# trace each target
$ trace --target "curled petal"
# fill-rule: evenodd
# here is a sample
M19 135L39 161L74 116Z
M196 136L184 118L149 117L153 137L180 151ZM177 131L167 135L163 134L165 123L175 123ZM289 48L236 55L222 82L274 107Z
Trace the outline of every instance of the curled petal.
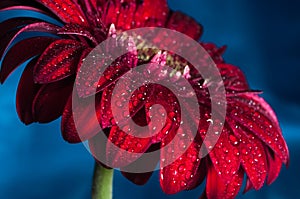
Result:
M74 40L62 39L63 40L58 40L52 43L47 48L40 57L35 67L34 72L34 81L38 83L49 83L63 79L75 73L78 67L79 59L81 55L83 50L83 46L79 42Z
M43 37L36 37L34 38L27 39L21 41L12 47L5 56L2 62L2 65L0 73L0 81L2 84L12 71L13 71L21 64L27 60L33 57L42 53L46 48L49 44L56 40L55 38ZM30 46L30 48L27 47ZM14 56L17 55L19 56Z
M21 17L19 18L14 18L6 20L0 23L0 30L2 30L0 34L0 38L2 38L9 33L14 32L12 35L15 35L19 30L21 28L30 24L35 23L41 21L40 19L36 19L28 17Z
M40 32L51 33L56 34L58 27L49 23L45 22L36 22L38 23L33 23L26 26L17 31L14 31L8 34L0 40L0 57L6 52L18 36L26 32Z

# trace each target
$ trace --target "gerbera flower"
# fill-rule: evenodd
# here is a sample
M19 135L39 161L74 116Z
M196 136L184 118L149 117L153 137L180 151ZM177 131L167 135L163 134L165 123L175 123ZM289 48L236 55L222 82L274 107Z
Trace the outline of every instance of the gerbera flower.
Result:
M62 115L62 133L65 140L72 143L88 140L93 154L104 153L114 167L120 167L123 175L136 184L145 184L153 172L137 173L125 172L125 168L140 161L139 157L130 157L120 163L120 154L111 154L110 148L113 144L124 150L143 154L161 148L160 184L165 193L172 194L195 188L206 178L206 189L202 196L208 198L233 198L239 193L245 173L247 177L246 191L252 188L260 189L266 180L269 185L278 177L282 164L287 164L289 159L288 150L276 117L272 109L255 91L251 91L242 72L235 66L225 63L222 57L225 47L219 48L210 43L199 43L207 51L218 67L226 90L227 111L223 131L215 133L220 136L214 148L208 143L204 143L210 151L209 155L201 159L197 157L211 121L211 103L205 80L195 72L193 66L179 56L155 49L151 50L142 48L128 53L117 59L107 69L99 81L93 82L98 88L95 96L91 91L90 87L79 81L76 88L77 95L72 95L76 75L79 71L84 58L100 43L118 32L141 27L163 27L178 31L196 40L200 38L203 27L183 13L169 10L166 1L150 0L139 1L133 0L118 1L100 0L38 0L31 2L19 0L5 1L0 2L0 11L19 10L28 10L44 14L56 19L58 24L32 17L16 17L1 22L0 56L3 57L0 78L1 83L21 64L28 61L19 83L16 102L18 115L25 124L36 122L44 123L53 121ZM150 107L158 103L166 108L168 115L165 125L157 136L146 139L140 139L126 134L114 120L111 104L111 96L118 79L131 69L143 63L158 63L162 65L164 61L174 69L175 73L166 75L176 81L176 73L187 79L195 90L200 106L200 122L195 118L180 118L179 108L176 104L176 98L168 89L155 85L142 87L135 92L131 101L130 115L136 123L143 126L148 124ZM163 148L177 134L184 136L185 130L199 123L198 133L190 146L181 145L187 150L169 166L163 164L170 154L177 153L177 146L170 146ZM98 124L105 130L109 140L106 147L98 147ZM73 116L72 104L77 101L84 102L84 106L74 107L83 113L79 119L79 124L75 124ZM15 43L17 37L28 32L35 32L30 37ZM187 105L183 109L189 113L195 108ZM179 126L182 119L189 122ZM97 114L96 120L92 114L95 109ZM96 107L90 102L96 99ZM85 133L79 136L78 131ZM92 72L98 68L90 68ZM154 168L157 162L153 162Z

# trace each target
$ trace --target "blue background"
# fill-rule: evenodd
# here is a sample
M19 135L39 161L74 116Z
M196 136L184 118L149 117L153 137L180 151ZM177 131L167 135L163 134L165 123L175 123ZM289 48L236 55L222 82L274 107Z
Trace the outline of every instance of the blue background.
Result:
M270 198L274 199L293 198L299 198L300 160L300 136L299 132L300 124L300 90L299 81L300 68L299 64L300 50L300 2L296 0L251 1L230 0L226 1L218 0L193 0L187 1L175 0L170 3L171 8L182 11L194 17L204 26L205 32L201 41L211 41L220 46L225 44L229 47L225 55L226 61L240 67L246 74L252 88L264 90L263 95L276 111L290 150L291 160L289 169L284 168L276 182L256 192L252 191L238 197L243 198ZM0 199L16 199L20 198L29 199L49 198L66 199L79 199L90 198L90 191L93 166L93 160L82 144L72 145L64 142L60 134L60 120L44 125L37 124L25 126L18 120L15 108L15 92L22 69L18 69L17 73L13 74L4 85L0 86ZM147 185L142 187L134 185L121 176L119 172L115 172L114 187L114 199L161 198L198 198L201 194L203 186L195 190L170 196L163 194L159 186L157 171Z

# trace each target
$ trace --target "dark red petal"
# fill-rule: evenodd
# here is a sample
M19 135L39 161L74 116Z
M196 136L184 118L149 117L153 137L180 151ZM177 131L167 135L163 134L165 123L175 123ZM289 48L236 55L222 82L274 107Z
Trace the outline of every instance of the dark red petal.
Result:
M245 127L259 138L273 150L281 159L287 165L289 158L289 154L287 146L285 141L282 135L281 130L279 126L278 121L272 109L263 99L258 96L254 94L244 94L239 97L235 97L229 104L230 117L237 121L240 124L237 124Z
M229 183L234 176L235 176L238 171L240 167L240 158L237 152L239 148L238 149L238 145L237 141L236 143L230 141L230 137L233 136L231 131L226 125L223 129L221 134L217 142L212 151L209 152L209 155L217 173L224 182ZM221 132L216 132L217 135Z
M218 48L215 44L211 43L200 43L202 47L203 47L213 60L216 64L220 64L225 62L224 61L222 55L225 51L226 50L226 46L222 46L221 48Z
M123 125L120 127L116 125L112 126L109 136L109 141L106 148L106 155L108 163L114 167L122 167L126 166L136 160L150 147L151 143L151 138L148 132L140 132L136 127L136 125L140 126L144 126L146 122L146 116L144 110L140 110L132 119L136 122Z
M152 142L155 143L161 142L164 138L168 137L168 139L164 140L165 145L169 143L175 135L180 123L182 122L181 117L181 111L179 103L174 93L167 88L158 84L154 84L149 86L152 90L152 93L150 93L149 99L146 99L145 109L146 107L147 118L152 121L148 125L151 132L152 138ZM160 107L156 107L153 109L153 105L160 105ZM188 122L187 118L185 122Z
M134 17L136 9L136 1L129 0L129 1L121 3L119 2L118 1L117 6L119 10L119 14L118 19L115 23L117 29L126 30L130 29L133 27L134 23Z
M100 106L99 107L101 97L101 93L97 94L96 97L92 96L88 98L79 98L74 92L72 97L70 97L64 110L62 117L61 129L63 137L65 140L71 143L76 143L84 141L96 135L99 131L100 125L99 127L99 122L95 113L98 113ZM74 119L74 113L76 118L76 126ZM96 106L96 112L95 109L95 104ZM73 102L73 107L72 105Z
M197 174L200 163L199 154L200 144L194 141L182 155L174 162L164 167L161 167L160 172L160 183L163 191L168 194L174 194L184 190L193 188L197 182L201 180ZM161 149L161 156L162 166L164 163L164 161L168 161L169 157L174 153L173 151L177 150L178 144L177 142L170 146L168 145L164 148ZM182 133L178 136L180 136L184 133ZM179 146L180 148L180 141Z
M86 19L79 6L75 4L72 0L37 0L37 1L49 9L60 18L63 22L68 23L74 23L85 26L88 26L88 23Z
M202 142L199 136L195 137L197 133L197 126L193 124L194 120L189 120L187 116L183 113L182 117L182 121L180 126L178 130L176 128L169 133L170 135L162 139L161 146L161 156L160 183L162 188L165 193L170 194L174 194L184 190L192 189L201 179L197 172L199 171L200 159L199 153ZM176 131L176 135L173 139L172 132L172 131Z
M39 22L31 24L30 24L24 27L19 30L11 32L4 36L0 41L0 57L6 52L18 36L26 32L42 32L51 33L55 34L57 32L58 26L53 25L46 22Z
M253 190L253 185L249 179L250 178L246 177L246 185L244 190L243 193L245 193L251 190L252 188Z
M2 65L0 73L0 81L2 84L12 71L13 71L21 64L32 57L41 54L47 46L51 43L56 40L55 38L43 37L36 37L34 38L27 39L21 41L12 47L8 52L4 58L2 62Z
M93 36L89 30L84 27L81 26L77 24L66 24L65 26L61 28L58 32L58 34L65 35L73 35L82 36L88 39L95 45L99 44L98 43L94 36Z
M32 105L34 98L40 87L40 85L34 83L33 78L33 69L35 64L37 60L33 58L33 60L29 62L24 71L19 82L16 98L16 107L18 115L21 121L25 123L25 124L29 124L34 122L34 118L32 112Z
M134 91L130 99L128 105L127 99L124 97L130 95L129 89L126 84L119 84L118 91L114 92L114 96L115 101L112 101L112 94L115 88L115 83L105 88L103 92L101 102L99 109L99 113L98 117L102 128L106 128L116 124L112 110L111 106L119 107L121 109L117 109L118 112L116 113L115 117L117 117L118 125L122 125L127 119L127 111L124 110L125 106L129 108L129 116L133 117L145 104L146 101L152 93L152 87L141 86L141 87Z
M235 91L245 91L249 90L249 87L246 79L243 73L238 67L228 64L217 64L217 66L223 79L223 82L226 90L230 92Z
M85 69L89 71L82 71L80 70L77 76L78 76L76 83L76 87L80 97L86 97L101 91L112 84L116 81L123 75L127 72L129 71L132 66L133 65L127 65L129 60L130 63L131 57L128 61L128 57L126 55L121 58L118 59L107 68L104 72L101 77L97 76L99 68L105 66L105 60L104 63L98 63L97 66L90 67Z
M47 123L52 121L56 119L62 115L65 106L68 99L71 94L73 86L73 78L69 78L61 81L49 84L43 85L37 93L33 102L33 113L35 121L42 123Z
M213 166L210 166L208 170L206 188L206 194L208 199L231 199L235 198L239 191L241 187L243 180L244 175L242 170L240 169L232 179L231 182L229 182L225 183L220 177L215 170Z
M0 34L0 38L2 38L7 34L13 31L16 32L21 28L29 24L41 21L40 19L36 19L28 17L23 17L19 18L15 18L9 19L0 23L0 30L2 30Z
M148 181L152 175L153 172L139 173L134 173L121 171L122 175L132 182L137 185L145 185Z
M156 167L160 158L159 153L155 153L150 159L145 157L143 154L139 159L125 167L121 168L122 175L135 184L139 185L143 185L146 184L149 179L152 175L152 174ZM151 152L159 150L160 146L159 144L154 144L156 145L151 145L151 147L145 152ZM150 172L144 172L140 173L141 169L142 169ZM133 171L131 172L124 172L126 171Z
M198 40L202 34L203 33L203 29L201 25L196 22L195 20L184 14L180 12L173 12L170 17L167 23L167 25L166 27L180 32L187 35L196 40Z
M282 166L282 160L271 150L267 147L265 148L268 162L268 169L267 184L269 185L273 183L275 181L279 174Z
M167 20L169 9L166 0L144 0L141 4L137 5L137 10L135 14L134 20L135 26L136 28L141 27L149 26L156 27L160 27L164 26Z
M234 134L239 134L240 144L240 153L241 163L248 177L256 190L260 189L263 185L266 178L267 172L267 161L264 146L260 140L250 132L245 131L245 129L239 128L234 128L233 126L235 132L237 132Z
M65 78L75 73L78 67L79 60L83 50L83 47L80 42L75 40L63 39L62 40L58 40L50 44L40 57L35 67L34 72L34 81L38 83L49 83L57 81Z

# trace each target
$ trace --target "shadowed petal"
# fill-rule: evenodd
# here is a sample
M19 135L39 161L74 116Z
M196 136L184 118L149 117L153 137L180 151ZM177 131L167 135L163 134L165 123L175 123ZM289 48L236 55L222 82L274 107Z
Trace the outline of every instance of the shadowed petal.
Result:
M0 73L0 81L2 84L12 71L13 71L21 64L32 57L41 54L46 48L49 44L56 40L55 38L43 37L37 37L28 39L21 41L12 47L5 56L2 62L2 65ZM30 48L27 47L30 46Z
M56 119L62 115L65 106L68 99L71 94L73 86L73 78L64 80L49 84L43 85L38 92L35 97L33 103L33 113L35 121L42 123L47 123L52 121Z
M59 27L46 22L36 22L38 23L33 23L26 26L17 31L14 31L9 33L2 38L1 37L0 44L0 57L6 52L18 36L26 32L40 32L51 33L55 34L57 32L58 28Z
M100 108L101 92L95 96L92 96L88 98L80 98L74 94L69 99L65 108L62 116L61 129L63 137L65 140L71 143L76 143L84 141L96 135L99 131L100 125L97 117ZM76 115L76 126L74 119L74 112ZM97 115L95 115L95 111L96 113ZM73 102L73 107L72 105Z
M34 119L32 111L32 104L35 96L41 86L33 82L33 69L36 62L36 59L32 59L28 64L23 72L18 86L16 98L16 107L18 115L21 121L25 123L25 124L29 124L34 122Z
M38 60L34 70L34 81L37 83L49 83L63 79L75 73L78 67L78 64L80 60L83 49L83 47L80 42L75 40L63 39L62 40L58 40L52 43L47 48L43 53Z
M266 151L267 158L268 164L268 169L267 184L269 185L273 183L275 181L279 174L282 166L282 160L271 150L267 147L265 147Z
M59 35L73 35L82 36L88 39L95 45L99 44L98 43L97 41L90 31L91 30L86 29L86 28L81 26L77 24L66 24L65 26L61 28L58 32Z
M147 183L156 167L160 158L159 153L155 153L153 157L152 155L151 158L147 158L143 155L137 160L134 162L125 167L121 168L121 171L122 175L135 184L139 185L143 185ZM159 144L154 144L156 145L151 145L151 146L146 152L146 153L155 151L159 150L160 146ZM145 172L141 173L139 171L141 170L138 168L143 168L143 170L149 170L149 172ZM130 172L126 172L123 170L130 171L135 171L134 173Z
M22 17L18 18L14 18L6 20L0 23L0 30L3 30L0 33L0 38L2 38L9 33L14 32L13 36L14 35L18 32L19 29L27 25L41 21L42 20L38 19L27 17Z
M196 40L198 40L202 34L203 32L203 27L199 24L193 19L186 15L180 12L173 12L169 18L166 27L180 32L187 35Z

